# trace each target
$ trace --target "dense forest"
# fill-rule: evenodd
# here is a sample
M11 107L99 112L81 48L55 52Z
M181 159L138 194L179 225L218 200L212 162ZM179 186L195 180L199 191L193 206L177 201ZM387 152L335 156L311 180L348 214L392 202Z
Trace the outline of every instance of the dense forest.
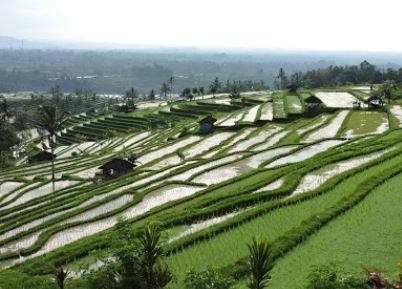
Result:
M381 83L387 80L393 81L398 83L402 82L402 67L397 70L392 68L384 69L380 69L365 60L358 65L346 66L330 66L326 68L310 70L304 73L298 72L293 73L288 77L283 69L280 69L275 82L276 88L284 88L289 85L294 85L298 87L312 88L323 87L334 87L347 84L360 84L364 83L369 84Z
M172 91L177 94L187 87L207 87L216 76L223 81L234 80L264 81L267 85L272 87L278 72L281 67L289 74L308 71L322 78L322 69L329 66L336 67L340 65L352 65L362 60L360 55L352 54L334 55L314 53L313 54L284 52L256 53L237 52L227 53L176 50L161 50L146 51L94 51L72 50L0 50L0 92L29 91L46 91L52 86L58 84L64 92L72 92L78 88L89 90L99 93L123 93L128 87L134 87L141 93L147 93L152 89L157 89L169 77L174 75L176 81ZM370 61L381 69L392 68L396 71L400 67L390 62L397 62L400 56L384 55L371 55Z

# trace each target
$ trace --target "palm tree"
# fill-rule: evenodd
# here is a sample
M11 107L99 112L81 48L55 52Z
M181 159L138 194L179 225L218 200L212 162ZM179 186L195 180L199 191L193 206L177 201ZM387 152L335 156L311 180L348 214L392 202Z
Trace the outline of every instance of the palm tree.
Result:
M154 89L152 89L149 94L148 97L148 99L152 101L155 100L155 93Z
M288 81L288 79L285 72L283 68L281 67L276 78L275 82L278 89L282 89L286 88Z
M175 81L173 74L171 77L170 76L167 82L169 84L170 90L170 100L171 100L173 89L173 85Z
M147 225L141 235L140 234L139 240L141 256L140 261L141 265L142 277L144 278L145 284L147 289L163 288L170 282L171 278L171 274L169 270L166 266L162 266L158 263L159 259L163 256L163 251L162 247L160 243L161 234L159 230L153 226Z
M132 88L127 91L126 92L125 97L126 95L126 104L131 107L134 107L135 99L138 97L138 93L136 89L132 87Z
M269 280L269 272L273 265L270 257L271 249L267 242L266 242L253 238L252 243L248 245L250 255L249 264L249 269L250 277L248 285L249 289L262 289L266 287Z
M165 100L167 98L167 94L171 91L169 86L165 81L162 85L161 90L160 88L161 93L165 94L164 95Z
M57 284L58 288L63 289L65 288L66 282L70 274L69 270L64 268L63 266L60 266L56 267L53 274L54 276L55 283Z
M218 77L216 77L213 82L209 85L209 89L210 91L213 95L213 97L215 97L215 93L217 93L221 87L222 86L221 82L220 82Z
M54 105L46 105L39 108L38 115L38 120L33 121L37 128L41 130L47 131L48 135L47 137L49 142L50 149L52 154L54 154L54 152L56 141L56 133L64 129L65 125L68 120L68 117L66 112L59 113ZM51 162L52 166L52 176L53 192L55 189L55 172L54 157Z

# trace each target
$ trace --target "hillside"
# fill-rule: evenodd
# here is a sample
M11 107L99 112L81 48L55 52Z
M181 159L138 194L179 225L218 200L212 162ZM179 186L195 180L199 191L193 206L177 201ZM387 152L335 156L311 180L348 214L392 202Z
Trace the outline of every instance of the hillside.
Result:
M21 152L17 167L0 171L0 289L11 289L23 279L30 288L45 288L54 265L64 264L74 272L73 288L83 288L79 278L86 268L99 269L111 256L110 240L115 236L118 217L128 219L134 230L139 231L149 222L157 223L162 229L168 254L166 261L175 277L168 288L182 288L184 275L189 269L200 270L211 268L231 274L237 272L238 288L245 288L245 276L238 267L247 256L247 245L254 236L266 239L273 245L272 288L303 288L311 266L334 262L358 276L364 267L376 267L392 279L395 275L402 245L400 236L401 220L399 184L402 180L402 107L397 101L380 107L365 104L371 93L367 86L327 89L247 92L241 94L242 98L232 99L225 94L199 96L192 101L172 102L160 101L137 103L137 109L129 113L106 112L81 114L70 118L66 128L57 137L55 169L56 175L55 191L52 190L51 166L48 162L28 163L24 148L42 145L39 138L29 140L20 147ZM125 159L136 158L136 166L125 175L106 179L99 167L115 159ZM216 119L213 130L207 132L200 130L198 122L209 114Z

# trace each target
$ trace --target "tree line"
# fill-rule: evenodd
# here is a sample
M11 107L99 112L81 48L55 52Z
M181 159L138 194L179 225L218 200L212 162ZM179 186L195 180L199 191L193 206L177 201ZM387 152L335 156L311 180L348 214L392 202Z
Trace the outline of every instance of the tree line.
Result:
M209 84L207 88L203 86L197 87L187 87L182 90L179 95L181 97L192 101L195 96L201 96L207 93L214 95L218 93L228 93L231 97L236 98L240 97L240 92L251 91L257 91L271 89L263 80L258 81L246 80L227 80L226 82L222 82L219 77L215 77ZM148 100L152 101L156 99L156 94L157 90L153 89L147 94L140 94L136 88L133 87L128 90L124 94L126 105L135 107L135 102L141 100ZM172 74L165 82L163 82L159 90L159 99L172 100L173 91L176 80Z
M358 65L346 66L331 66L324 68L315 69L304 72L294 72L288 75L282 67L280 69L275 79L274 86L277 89L285 89L289 86L294 86L298 88L302 87L307 88L334 87L352 84L364 84L362 83L370 84L381 83L387 80L393 81L397 83L402 83L402 68L397 69L389 68L385 70L376 67L365 60Z

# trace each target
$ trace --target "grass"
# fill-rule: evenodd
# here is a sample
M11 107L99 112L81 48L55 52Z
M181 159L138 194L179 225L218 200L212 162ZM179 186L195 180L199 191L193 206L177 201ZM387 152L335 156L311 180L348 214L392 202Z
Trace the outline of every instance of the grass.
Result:
M298 96L296 95L287 95L283 97L287 98L286 99L287 109L288 113L293 114L298 114L302 113L302 105Z
M377 268L386 276L395 279L397 271L397 265L400 258L402 242L401 235L401 223L400 184L402 180L402 175L398 175L376 189L362 202L313 236L304 243L288 254L275 265L272 271L272 280L269 287L273 289L292 288L302 288L306 283L308 273L311 266L333 263L354 275L360 275L364 267ZM297 272L297 274L289 274L289 272Z
M274 118L281 119L287 118L287 114L285 104L284 98L282 94L274 94L272 95L273 105L273 114Z
M174 255L169 258L169 264L175 273L179 276L191 268L198 270L210 267L223 267L232 264L241 258L247 255L247 245L253 236L265 238L272 241L279 237L289 230L300 225L303 220L318 212L330 207L343 197L351 193L360 183L373 177L382 171L397 164L402 160L402 156L399 156L389 161L373 167L346 180L332 190L323 195L293 206L284 207L256 219L228 232L219 235L214 238L191 247Z
M169 262L176 276L180 279L186 271L192 267L196 269L230 267L238 260L247 255L247 244L253 236L260 236L273 242L284 236L288 237L290 230L304 229L302 222L318 215L323 216L323 210L329 210L345 196L352 196L359 186L388 169L401 163L402 155L388 159L371 167L337 176L319 189L324 193L309 193L287 200L279 199L290 194L303 174L342 159L383 149L401 139L402 130L394 130L384 136L373 138L354 148L343 146L335 150L330 150L311 160L273 170L259 169L249 171L231 180L213 185L192 196L159 207L131 220L134 230L140 230L148 221L156 222L162 225L167 235L182 230L185 226L241 209L248 209L243 213L222 223L182 238L171 245L172 252L179 252L170 255ZM12 228L70 207L74 209L43 224L44 234L35 246L26 251L28 255L39 249L51 235L67 228L56 224L60 221L110 202L125 192L118 192L115 196L103 199L79 209L76 207L93 196L100 196L159 173L160 177L138 187L132 186L128 192L134 193L136 203L144 195L170 183L168 178L227 155L226 145L240 133L242 126L234 128L216 128L218 134L221 130L238 132L213 149L217 152L213 157L195 156L194 162L171 172L165 170L173 167L167 166L162 170L147 173L147 166L136 168L135 172L122 178L95 185L88 184L79 188L69 187L62 191L32 200L11 210L0 210L1 231L6 232ZM177 141L177 135L182 129L182 125L198 127L195 118L181 118L180 113L197 117L212 108L215 117L221 118L232 113L225 110L219 111L219 105L212 106L195 103L175 104L178 108L175 115L154 114L160 109L139 110L127 115L120 114L95 121L80 129L90 135L96 135L102 126L122 130L125 138L117 137L102 150L57 161L56 172L67 175L76 171L95 167L122 152L112 151L130 136L123 131L131 126L140 128L152 117L160 121L178 119L172 128L154 131L152 136L139 145L135 144L125 149L129 153L134 152L143 155L170 145ZM110 229L60 248L33 260L27 261L15 270L33 275L50 273L52 264L68 262L75 270L111 253L107 239L113 236L114 230ZM316 122L318 118L297 120L287 119L288 113L296 114L295 106L311 92L302 91L299 96L287 95L286 91L272 94L274 117L289 124L273 124L285 127L286 133L275 146L299 143L303 134L299 135L296 130ZM363 130L359 134L372 133L387 115L383 112L373 112L367 115L362 111L354 111L342 126L343 130ZM40 175L49 176L50 164L38 165L25 165L0 172L0 180ZM283 176L285 180L284 185L276 191L251 194L257 189ZM149 166L175 154L174 151L150 162ZM253 155L252 146L242 153L244 158ZM257 99L268 95L256 93L247 97ZM259 133L257 129L245 139L252 139ZM0 279L12 271L6 270L0 273ZM120 209L109 213L115 216L124 209ZM250 109L237 107L236 113ZM381 240L387 240L387 235L382 233ZM264 129L258 121L254 126ZM353 176L341 181L341 176ZM90 223L94 220L84 220L82 224ZM188 150L194 143L184 147ZM0 286L7 288L0 280ZM36 203L41 206L31 208ZM206 140L204 135L199 141ZM36 232L39 226L31 230ZM279 241L275 244L287 244ZM30 210L19 213L26 208ZM239 140L230 146L238 144Z
M390 107L388 107L387 110L388 117L389 123L390 128L392 129L396 129L400 127L400 122L396 116L390 111Z
M378 127L385 122L388 122L388 118L386 112L368 111L353 111L348 117L346 122L343 127L342 134L346 133L351 132L355 135L361 135L375 133Z

